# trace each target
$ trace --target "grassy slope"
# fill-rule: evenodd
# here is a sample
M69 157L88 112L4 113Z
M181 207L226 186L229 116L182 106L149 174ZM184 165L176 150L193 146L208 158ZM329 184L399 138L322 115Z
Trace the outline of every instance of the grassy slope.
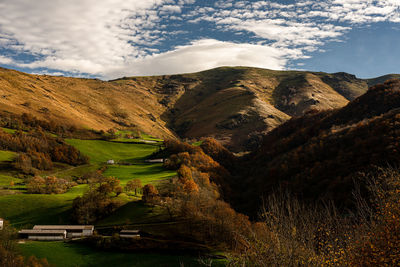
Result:
M121 180L121 184L124 185L130 180L138 178L142 181L142 185L150 184L156 184L161 181L169 178L177 174L175 171L168 171L163 168L161 163L157 164L146 164L127 166L122 166L114 165L108 167L104 174L106 176L112 176L116 177Z
M17 131L13 129L11 129L0 127L0 130L1 128L4 132L9 133L13 133Z
M14 226L19 228L35 224L56 224L69 221L69 214L73 199L82 194L87 186L85 185L80 185L73 188L64 194L54 195L23 194L5 195L0 195L0 217L7 218ZM157 147L152 145L130 144L126 144L94 140L74 140L68 140L68 142L76 147L91 158L90 164L61 171L55 174L60 177L65 177L77 175L81 175L86 172L98 169L102 163L109 159L134 162L141 160L156 151ZM170 177L176 173L162 169L161 164L152 164L146 165L142 163L138 165L124 166L112 166L104 175L112 176L122 179L123 186L129 180L135 178L141 178L143 185L152 182L152 183ZM9 185L11 180L20 181L8 175L0 173L0 184ZM9 159L12 155L7 152L2 153L4 159ZM120 220L125 220L124 216Z
M59 242L29 242L24 244L20 244L19 247L23 254L26 256L34 255L40 258L46 257L50 263L55 265L58 267L69 267L78 266L82 267L97 266L107 267L110 266L117 266L119 267L128 266L152 267L157 266L180 266L181 262L185 266L200 266L195 256L182 256L161 254L143 253L124 253L97 251L84 245ZM212 266L224 266L218 263Z
M0 196L0 216L9 220L14 227L21 228L34 225L35 224L56 224L69 222L69 211L70 211L73 199L84 192L86 185L80 185L73 188L64 194L52 195L30 194L24 194L6 195Z
M11 161L16 157L16 153L10 151L6 151L0 150L0 162L5 161Z
M162 221L167 221L169 218L165 212L162 208L158 206L151 208L141 202L137 201L138 202L130 202L126 204L120 208L112 215L97 222L95 226L112 226L130 224L141 224L156 223Z
M90 157L90 163L105 163L107 160L112 159L116 161L134 162L136 160L140 160L145 158L153 153L158 147L149 145L142 144L126 144L114 142L110 142L99 140L89 140L67 139L67 143L74 146L80 150L84 154Z
M184 137L195 138L206 136L213 136L239 149L245 145L250 133L269 131L288 119L290 114L301 114L311 108L333 108L344 105L346 101L343 96L349 100L366 91L368 84L390 77L398 77L393 75L370 80L363 80L344 73L331 74L294 71L276 71L254 68L239 67L231 68L226 67L191 74L142 77L130 77L107 82L93 79L82 79L41 75L32 75L0 68L0 86L8 97L0 99L0 111L19 113L30 113L40 118L72 123L78 126L106 130L110 128L123 129L122 133L130 131L151 133L153 135L165 138L174 137L174 130ZM247 114L249 123L232 128L221 128L219 123L229 122L237 114ZM286 105L294 109L285 115ZM298 84L298 77L304 77ZM283 108L276 104L283 103ZM324 88L321 92L317 88Z

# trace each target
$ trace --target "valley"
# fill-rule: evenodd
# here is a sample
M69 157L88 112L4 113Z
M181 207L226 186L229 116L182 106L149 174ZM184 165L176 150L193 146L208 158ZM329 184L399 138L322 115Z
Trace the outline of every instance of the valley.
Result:
M92 266L92 260L103 266L152 266L205 266L246 265L260 260L272 265L285 263L289 266L321 265L334 266L339 262L343 266L368 262L376 256L365 254L365 248L380 243L391 256L397 250L399 209L398 196L400 172L396 167L399 163L399 130L400 84L397 78L379 84L385 77L363 80L345 73L330 74L293 71L275 71L239 67L235 68L220 68L193 74L146 77L129 77L107 82L96 80L30 75L2 69L0 77L6 91L0 117L0 216L7 223L1 241L13 243L13 252L26 257L21 260L44 261L56 266ZM39 225L71 225L95 225L94 236L72 240L44 242L20 239L16 231ZM140 239L127 239L120 237L120 230L140 230ZM37 98L16 93L29 83ZM392 235L387 244L383 235L389 228ZM33 100L29 105L20 105L24 98ZM38 103L49 110L38 109ZM42 98L44 88L48 97ZM391 74L385 78L399 77Z

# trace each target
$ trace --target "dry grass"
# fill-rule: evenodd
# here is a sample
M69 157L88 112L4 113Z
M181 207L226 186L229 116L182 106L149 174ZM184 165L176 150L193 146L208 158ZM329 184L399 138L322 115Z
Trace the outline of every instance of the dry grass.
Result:
M340 92L322 81L328 74L269 70L243 67L231 68L226 67L192 74L126 78L107 82L94 79L84 79L38 75L32 75L0 68L0 111L20 114L26 112L39 118L72 123L76 125L99 130L113 128L125 129L131 128L163 138L170 138L174 136L174 131L180 132L181 137L194 138L213 136L238 151L243 150L250 133L264 133L271 130L294 115L302 114L311 108L324 109L340 107L346 104L347 100L340 94L352 89L353 80L344 84ZM224 129L217 127L219 123L229 120L237 114L252 114L249 122L233 129ZM360 84L356 95L367 89L367 82L360 80L354 80Z
M386 169L378 169L374 174L364 175L369 184L368 188L370 199L367 201L355 193L358 208L354 214L339 214L333 205L306 205L294 198L288 194L279 194L271 196L266 200L264 209L261 213L262 222L253 225L253 235L247 238L247 250L236 257L232 257L231 266L238 266L390 266L400 266L400 170L391 168Z

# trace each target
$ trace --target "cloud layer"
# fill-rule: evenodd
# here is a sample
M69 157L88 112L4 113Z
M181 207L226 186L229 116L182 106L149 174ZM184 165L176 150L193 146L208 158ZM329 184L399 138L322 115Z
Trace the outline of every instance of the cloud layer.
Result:
M71 0L67 1L55 0L2 0L0 6L0 64L35 70L59 71L77 75L85 74L107 79L130 75L141 75L164 74L196 71L219 66L229 66L242 65L278 69L284 69L290 61L307 57L309 52L320 49L325 43L342 40L344 35L353 27L380 22L400 23L400 1L396 0L318 0L297 1L296 4L286 5L270 1L214 1L176 0Z

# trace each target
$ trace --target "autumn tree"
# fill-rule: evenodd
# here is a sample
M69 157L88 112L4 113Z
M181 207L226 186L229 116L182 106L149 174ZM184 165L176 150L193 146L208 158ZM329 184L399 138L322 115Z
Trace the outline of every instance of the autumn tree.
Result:
M140 190L142 188L142 184L140 179L134 179L130 181L129 180L125 187L125 191L130 192L134 190L135 191L135 195L137 195L137 190Z
M98 189L99 192L104 194L115 193L116 195L120 195L118 194L122 193L122 188L120 184L120 180L115 177L106 177L101 181L99 186Z
M26 174L31 174L32 172L32 162L30 157L24 153L22 153L18 155L14 162L14 167L19 170Z
M72 210L73 218L77 223L82 224L94 223L95 221L108 215L115 211L115 210L123 204L118 200L117 196L122 192L122 188L118 179L114 177L108 177L98 183L91 184L88 191L83 194L83 196L79 196L73 200Z
M16 239L16 230L9 225L6 221L2 230L0 230L0 266L9 267L48 267L50 266L46 259L38 259L34 256L32 256L27 259L20 255L17 248Z
M155 186L151 184L146 184L143 188L143 193L142 200L146 203L151 203L157 200L159 196L159 193Z
M44 191L45 179L39 176L34 176L36 177L31 178L27 184L27 192L30 193L44 193Z

